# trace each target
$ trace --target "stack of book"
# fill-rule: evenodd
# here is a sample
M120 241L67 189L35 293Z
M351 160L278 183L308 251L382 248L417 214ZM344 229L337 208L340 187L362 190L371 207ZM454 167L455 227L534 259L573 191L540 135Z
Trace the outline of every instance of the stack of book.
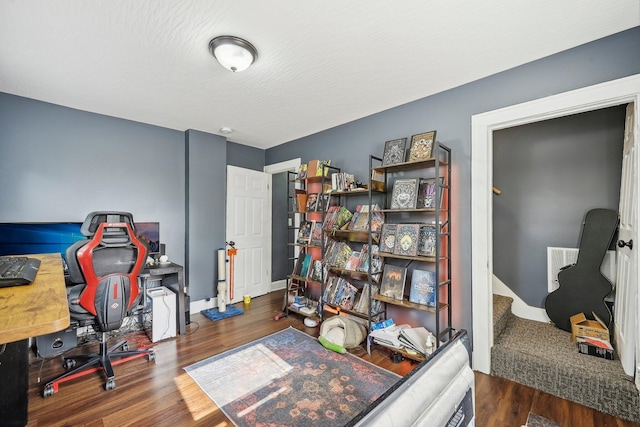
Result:
M408 325L393 325L384 328L372 331L370 335L374 342L385 346L394 348L405 351L409 353L415 353L419 354L423 357L427 355L427 341L430 335L433 339L433 335L425 327L412 327Z

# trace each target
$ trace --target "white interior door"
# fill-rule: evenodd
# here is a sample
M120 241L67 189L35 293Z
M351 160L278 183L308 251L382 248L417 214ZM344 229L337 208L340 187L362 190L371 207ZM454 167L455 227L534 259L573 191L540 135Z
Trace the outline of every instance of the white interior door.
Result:
M269 292L271 283L271 175L266 173L227 165L227 213L226 236L227 242L234 241L237 252L234 258L233 287L233 299L230 299L231 289L227 299L232 303L242 300L243 295L260 296ZM231 272L227 271L227 282L231 281ZM227 263L228 270L231 263Z
M638 248L632 246L638 244L637 219L638 190L637 161L637 152L634 134L634 104L630 103L627 107L624 142L620 202L619 206L620 220L617 255L617 272L614 323L615 327L614 332L616 348L624 370L627 375L633 376L635 371L637 347L640 343L638 320ZM636 375L636 385L640 384Z

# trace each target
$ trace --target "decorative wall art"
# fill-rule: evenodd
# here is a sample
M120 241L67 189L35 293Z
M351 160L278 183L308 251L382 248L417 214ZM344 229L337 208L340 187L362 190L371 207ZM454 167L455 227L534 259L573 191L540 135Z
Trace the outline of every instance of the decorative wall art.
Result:
M436 131L435 130L412 136L408 162L424 160L430 158L431 158L434 143L436 135Z

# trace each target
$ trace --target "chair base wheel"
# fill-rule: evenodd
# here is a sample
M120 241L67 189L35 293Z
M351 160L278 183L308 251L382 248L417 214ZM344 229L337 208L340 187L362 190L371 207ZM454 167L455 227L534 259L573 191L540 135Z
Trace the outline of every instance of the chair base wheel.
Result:
M54 389L53 385L48 385L44 388L43 393L43 397L45 398L51 396L55 393L55 389Z
M107 381L105 384L105 390L111 390L115 389L116 386L115 379L111 378L107 380Z

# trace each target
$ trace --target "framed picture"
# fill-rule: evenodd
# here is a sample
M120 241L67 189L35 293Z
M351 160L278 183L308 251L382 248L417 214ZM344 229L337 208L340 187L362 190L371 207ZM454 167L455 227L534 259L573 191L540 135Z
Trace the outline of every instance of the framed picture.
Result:
M442 207L442 189L441 185L444 184L444 177L440 177L440 184L438 186L435 178L420 179L416 207L419 208L436 208L436 200L440 200L439 207ZM438 196L436 199L436 190L437 192Z
M421 225L420 228L418 242L418 255L423 256L431 257L435 257L436 253L436 229L435 225Z
M390 209L414 209L416 208L419 180L415 178L396 179L393 188Z
M386 264L384 267L380 293L381 295L400 300L403 299L406 274L406 268L397 266L390 264Z
M396 234L394 249L394 255L411 256L416 256L418 252L419 229L421 225L417 224L398 224Z
M403 138L399 139L390 140L385 142L382 164L383 166L400 163L404 162L405 157L406 147L407 138Z
M436 307L435 300L436 278L435 272L429 271L414 269L412 273L409 301L414 303L426 305L430 307Z
M384 223L382 226L382 228L379 249L380 252L393 253L396 235L397 225Z
M431 158L432 154L433 145L436 137L436 132L435 130L411 136L412 137L408 160L409 162L422 160L426 159Z

